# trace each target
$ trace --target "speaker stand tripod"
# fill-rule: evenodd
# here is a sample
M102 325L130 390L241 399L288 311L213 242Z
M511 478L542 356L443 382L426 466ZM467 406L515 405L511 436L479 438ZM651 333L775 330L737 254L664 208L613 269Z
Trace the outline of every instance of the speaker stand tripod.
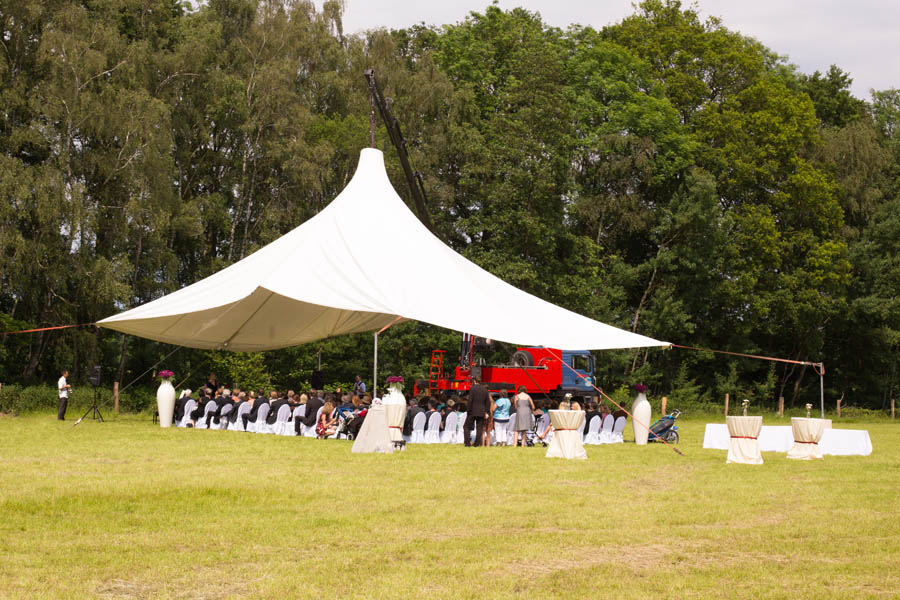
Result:
M104 422L103 417L98 407L99 387L94 387L94 393L91 407L72 425L76 426L90 414L92 414L92 418L101 422Z

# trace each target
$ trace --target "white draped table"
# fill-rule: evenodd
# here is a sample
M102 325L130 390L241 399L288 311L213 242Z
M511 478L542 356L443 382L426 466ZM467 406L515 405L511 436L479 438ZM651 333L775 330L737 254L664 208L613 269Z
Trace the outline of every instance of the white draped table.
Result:
M729 437L728 453L726 463L751 464L763 464L758 437L762 427L762 416L726 416L726 424Z
M356 453L393 453L393 444L389 432L387 416L388 412L383 405L376 405L370 407L352 447L351 452Z
M828 427L827 418L819 445L823 455L870 455L872 451L872 444L867 430L834 429ZM791 426L762 426L758 440L762 451L787 453L793 445L793 431ZM730 438L726 424L717 423L706 424L703 448L708 449L728 450Z
M824 419L804 418L793 417L791 421L793 444L787 454L787 458L800 460L823 459L823 454L819 444L824 433L826 424Z
M384 403L383 405L386 411L387 419L387 424L389 429L390 439L394 442L403 442L402 430L407 410L406 404L390 403Z
M561 410L549 410L551 424L554 429L554 434L547 451L546 457L558 457L570 459L586 459L587 455L582 442L582 435L579 429L585 418L585 411Z

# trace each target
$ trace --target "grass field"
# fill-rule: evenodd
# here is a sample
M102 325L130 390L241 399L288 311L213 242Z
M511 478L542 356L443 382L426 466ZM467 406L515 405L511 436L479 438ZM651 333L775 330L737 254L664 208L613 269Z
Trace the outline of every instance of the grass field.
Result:
M162 430L145 418L125 417L103 423L60 423L47 414L0 419L0 597L7 598L517 598L881 598L900 597L900 427L888 421L836 425L869 429L875 451L868 457L826 457L824 461L793 463L780 454L765 453L763 466L725 465L725 451L701 450L704 420L680 420L684 458L661 446L636 447L632 444L588 448L589 461L546 460L541 449L416 446L396 455L351 455L350 443L214 431Z

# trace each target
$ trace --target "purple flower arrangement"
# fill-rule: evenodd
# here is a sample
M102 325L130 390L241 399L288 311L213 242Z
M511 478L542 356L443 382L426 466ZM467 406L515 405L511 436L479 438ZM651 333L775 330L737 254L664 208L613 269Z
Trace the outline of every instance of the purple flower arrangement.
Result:
M640 394L641 393L645 393L648 388L649 387L643 384L635 384L633 387L636 392Z
M159 371L158 375L160 378L167 379L171 378L174 376L174 372L170 370L161 370L163 371Z
M387 385L388 384L403 384L404 380L402 376L389 376L386 380Z

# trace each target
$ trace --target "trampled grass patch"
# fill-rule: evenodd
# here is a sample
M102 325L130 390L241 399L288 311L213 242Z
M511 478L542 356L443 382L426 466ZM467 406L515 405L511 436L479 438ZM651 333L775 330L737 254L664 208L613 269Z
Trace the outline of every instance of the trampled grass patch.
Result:
M725 451L701 450L704 420L679 420L684 458L659 445L588 447L589 461L546 460L543 449L414 446L396 455L351 455L350 443L214 431L162 430L145 419L123 417L103 423L85 422L75 428L46 414L0 419L0 596L11 598L235 598L350 597L354 598L667 597L817 598L896 597L900 588L900 495L900 427L887 421L846 425L869 430L875 451L870 457L829 457L817 462L790 462L781 454L765 453L763 466L725 465Z

